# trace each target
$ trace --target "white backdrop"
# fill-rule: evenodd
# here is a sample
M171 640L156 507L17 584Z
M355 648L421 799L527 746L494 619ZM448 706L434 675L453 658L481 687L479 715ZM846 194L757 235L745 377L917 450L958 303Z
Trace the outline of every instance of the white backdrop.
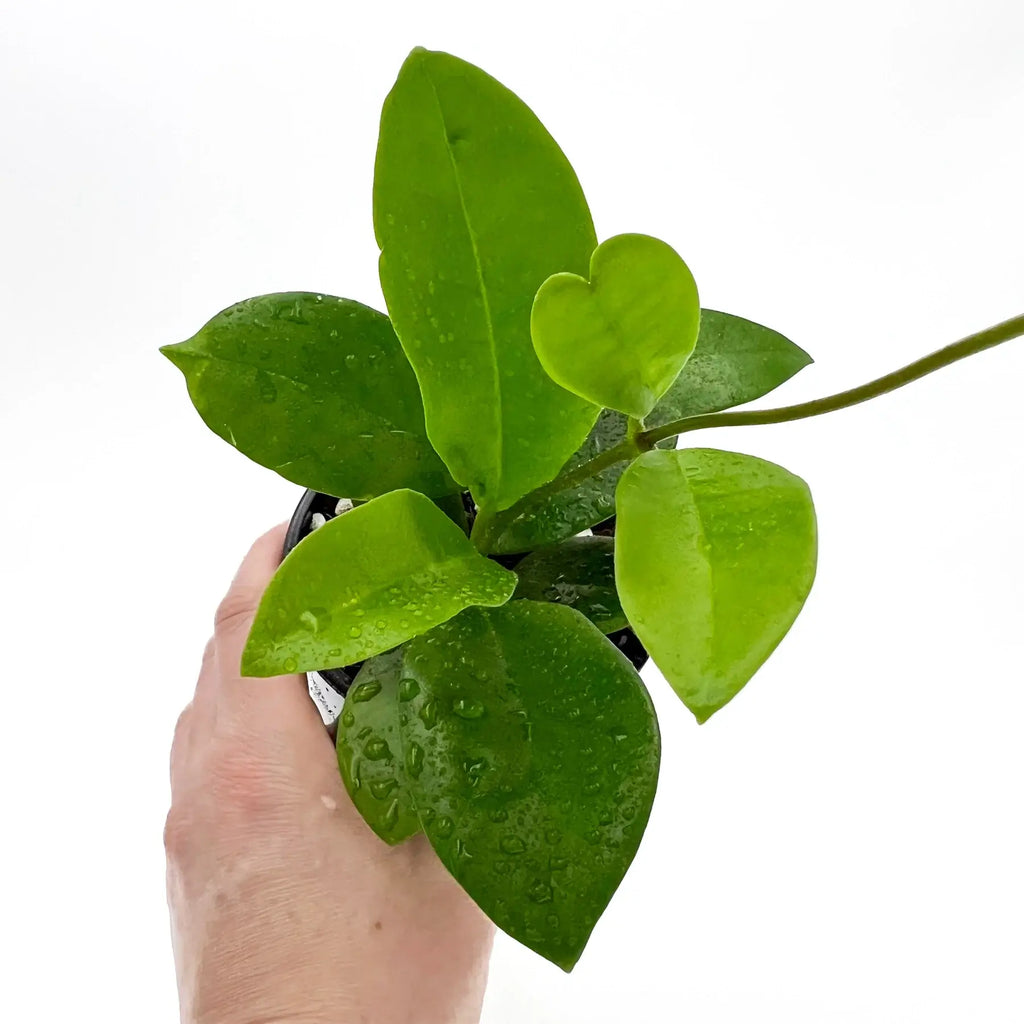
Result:
M4 676L2 929L8 934L0 1019L171 1023L177 1018L164 903L161 831L167 800L166 753L175 716L189 696L214 607L251 539L289 514L300 490L245 460L205 429L157 345L185 338L230 301L271 290L318 289L380 305L369 205L378 108L408 49L420 43L478 62L530 102L577 166L602 238L624 230L654 233L676 246L694 271L705 303L779 328L818 359L769 404L803 400L854 385L1024 309L1024 10L1017 0L655 3L414 3L39 0L3 4L0 52L0 295ZM1021 531L1024 341L1017 341L869 405L810 422L707 433L689 440L769 457L807 478L815 495L822 533L819 578L802 618L749 688L706 726L697 727L654 671L644 671L661 716L666 754L652 822L633 867L571 977L503 938L494 956L486 1024L594 1024L629 1019L709 1024L1024 1021L1021 783L1024 537Z

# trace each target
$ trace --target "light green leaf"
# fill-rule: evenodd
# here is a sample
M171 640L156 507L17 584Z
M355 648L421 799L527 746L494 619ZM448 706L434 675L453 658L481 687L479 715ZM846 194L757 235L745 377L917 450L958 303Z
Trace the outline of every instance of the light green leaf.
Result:
M812 361L809 355L777 332L734 315L703 309L696 349L667 393L644 420L647 427L657 427L677 419L709 413L754 400L770 392ZM626 440L627 420L622 414L605 409L585 442L552 483L553 492L540 498L528 495L494 518L488 550L498 553L514 553L557 542L612 516L615 510L615 488L629 461L624 460L583 482L558 488L558 478ZM669 439L658 446L674 448L675 439Z
M631 863L646 825L656 787L660 745L655 713L645 688L629 662L594 626L571 608L518 600L496 610L471 609L408 645L403 671L420 685L416 698L400 706L406 765L424 830L441 860L481 909L506 932L567 971L577 962L591 931Z
M773 651L791 626L811 589L816 567L816 525L812 501L806 483L781 467L751 456L708 449L684 449L676 451L651 451L638 458L623 475L617 490L616 573L619 596L631 626L671 686L701 723L732 699Z
M253 460L293 482L335 496L366 499L400 487L412 487L435 498L458 490L427 438L418 384L386 316L351 300L309 293L279 293L247 299L219 313L189 340L160 349L184 374L193 403L209 428Z
M423 391L428 436L458 481L471 489L478 503L491 509L505 508L532 488L552 478L586 436L600 410L557 386L538 363L530 337L530 309L537 287L557 271L585 272L596 241L591 218L576 176L556 143L522 101L483 71L450 55L417 49L408 57L383 108L374 179L374 226L381 250L380 278L392 320Z
M513 599L525 599L563 604L574 608L592 622L604 633L612 633L628 625L620 604L615 583L613 538L603 536L572 537L556 545L535 551L516 564L515 570L519 580Z
M531 331L536 352L547 373L566 389L602 407L614 409L640 420L647 416L678 375L697 342L700 314L697 287L686 264L667 243L643 234L621 234L605 241L592 253L588 278L561 271L546 280L538 291L532 308Z
M402 648L367 660L358 673L346 698L337 733L337 756L342 779L356 807L364 819L377 835L391 845L400 843L420 830L419 821L412 799L405 771L400 731L399 700L411 697L410 685L402 685Z
M515 588L516 575L479 554L462 531L426 497L411 490L398 490L373 500L331 520L304 539L286 557L265 590L243 655L242 670L246 676L267 676L348 665L391 649L473 605L497 606L508 600Z

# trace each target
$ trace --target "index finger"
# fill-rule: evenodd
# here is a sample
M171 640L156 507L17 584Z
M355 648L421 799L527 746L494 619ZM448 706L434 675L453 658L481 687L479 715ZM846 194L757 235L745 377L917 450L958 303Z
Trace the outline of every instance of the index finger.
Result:
M261 599L268 583L281 562L287 523L282 523L261 536L253 545L241 564L215 616L216 670L213 674L218 708L226 712L244 715L260 714L285 715L291 724L295 719L313 725L319 734L324 734L322 722L309 696L305 676L294 674L265 678L242 677L240 670L242 654Z

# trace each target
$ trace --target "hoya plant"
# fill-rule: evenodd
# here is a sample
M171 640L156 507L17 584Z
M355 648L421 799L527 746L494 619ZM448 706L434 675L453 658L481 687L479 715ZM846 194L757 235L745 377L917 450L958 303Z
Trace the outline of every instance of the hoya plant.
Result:
M566 970L571 970L639 847L655 794L660 752L656 714L637 670L615 641L632 632L699 723L736 697L791 627L811 589L816 563L816 522L810 490L800 477L763 459L718 449L677 447L677 438L699 428L798 420L864 401L1024 331L1024 316L985 330L876 381L833 397L771 410L722 412L771 392L812 360L782 334L736 315L701 308L695 279L672 245L644 234L622 234L599 242L579 181L563 153L527 105L483 71L448 54L417 49L408 57L382 109L372 207L387 315L351 299L305 292L250 297L220 312L190 339L160 350L184 373L192 401L209 428L251 459L302 486L353 506L313 530L288 553L263 596L239 669L252 678L344 667L355 675L336 730L339 769L356 808L385 843L397 844L422 831L450 873L498 927Z

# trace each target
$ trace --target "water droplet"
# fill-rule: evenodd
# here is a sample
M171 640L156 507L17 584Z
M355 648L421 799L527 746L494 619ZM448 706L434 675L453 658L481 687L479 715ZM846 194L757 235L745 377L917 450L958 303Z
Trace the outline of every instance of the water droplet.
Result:
M628 738L627 732L620 726L614 726L609 730L609 734L617 743Z
M549 914L546 918L546 922L549 927L553 928L557 928L559 925L559 918L557 914Z
M451 836L454 829L454 823L452 819L446 815L439 815L433 824L431 830L434 836L441 839L445 839Z
M463 770L467 776L470 785L476 786L489 766L485 758L478 758L476 759L465 759L462 763Z
M562 833L557 829L548 829L545 834L545 839L548 844L552 845L556 845L562 840Z
M382 800L386 799L395 788L397 784L396 780L392 779L373 781L369 787L371 794L375 799Z
M430 730L436 725L438 713L438 702L433 698L429 698L423 705L419 713L419 717L427 729Z
M517 854L522 853L525 849L525 842L518 836L513 834L502 837L499 845L502 851L509 854Z
M583 792L588 795L594 795L600 792L601 788L601 784L598 782L591 782L583 787Z
M568 866L568 859L560 857L553 857L550 861L549 866L552 871L564 871Z
M345 356L345 364L350 368L355 367L358 361L356 354L351 353Z
M359 684L351 690L347 698L350 702L359 703L368 701L380 693L382 688L380 681L367 681Z
M601 842L601 835L599 830L595 829L586 833L584 837L589 844L596 845Z
M287 657L284 662L283 665L285 672L291 673L297 671L298 661L293 657Z
M410 745L407 755L406 762L406 766L409 776L415 779L419 777L422 771L424 758L424 752L422 747L418 744L414 742Z
M312 632L316 633L321 631L330 625L331 619L331 614L326 608L320 607L304 610L300 615L299 618L304 627Z
M553 897L553 892L550 884L540 879L532 883L527 892L528 897L535 903L544 904L552 901Z
M500 823L506 821L508 818L508 813L504 808L498 807L490 811L489 816L490 820L495 823Z
M355 722L355 716L353 712L349 710L344 712L341 717L342 724L347 728L351 728Z
M399 815L399 802L397 798L391 803L382 819L382 825L385 831L389 831L393 829L397 823Z
M374 736L365 743L363 750L364 755L371 760L381 760L391 758L392 754L389 746L386 740L378 736Z
M460 696L455 699L453 703L453 712L461 718L470 720L482 717L485 713L485 706L478 700L464 696Z
M360 637L362 633L362 628L354 624L348 631L349 636L354 639Z
M419 684L415 678L407 677L401 680L399 686L399 697L400 701L406 702L415 698L418 694L420 690Z

